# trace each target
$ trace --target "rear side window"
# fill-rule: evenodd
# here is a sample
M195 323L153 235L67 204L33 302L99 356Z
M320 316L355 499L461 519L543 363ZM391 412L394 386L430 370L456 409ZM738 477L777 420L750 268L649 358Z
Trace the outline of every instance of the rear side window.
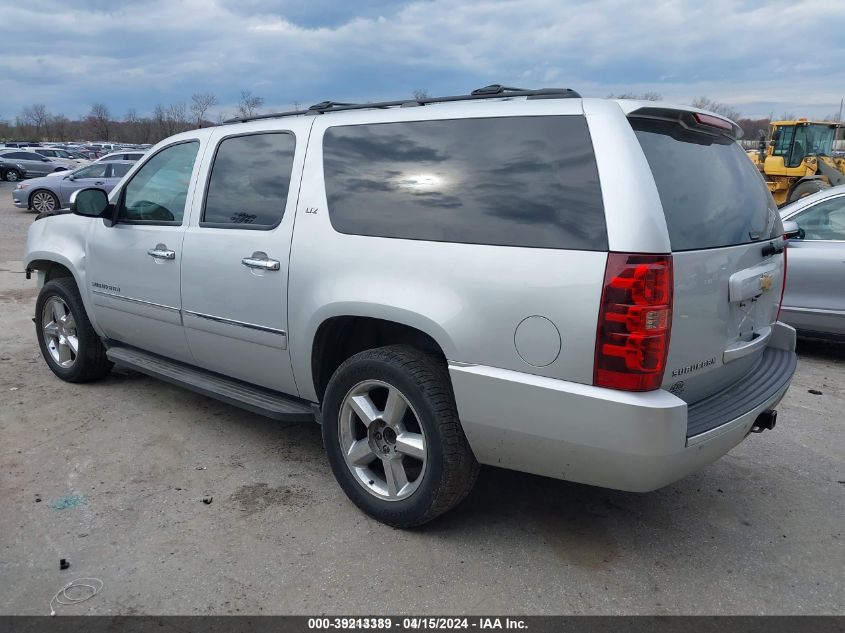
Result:
M226 138L219 144L210 175L204 212L201 225L222 228L249 228L268 229L279 225L285 210L290 184L295 146L294 134L289 133L265 133Z
M545 117L510 117L406 122L333 127L327 130L324 139L324 169L330 219L335 230L344 233L383 237L495 245L588 250L607 250L607 239L600 185L591 142L585 119L579 116L549 116Z
M111 164L111 170L110 177L117 178L123 177L133 165L119 164Z
M675 123L633 118L631 122L650 166L661 200L673 251L695 250L736 245L780 236L782 228L776 206L759 172L736 142L726 137L706 135L686 129Z

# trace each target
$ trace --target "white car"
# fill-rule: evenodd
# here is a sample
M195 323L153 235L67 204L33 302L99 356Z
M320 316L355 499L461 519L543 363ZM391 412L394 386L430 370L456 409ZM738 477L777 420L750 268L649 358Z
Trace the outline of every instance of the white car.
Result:
M107 154L95 160L94 162L107 161L115 161L122 160L139 161L146 153L146 151L140 150L121 150L123 151L118 151Z
M29 147L22 150L24 151L33 152L50 159L55 163L71 169L75 169L90 163L88 160L75 158L65 150L61 149L45 147Z

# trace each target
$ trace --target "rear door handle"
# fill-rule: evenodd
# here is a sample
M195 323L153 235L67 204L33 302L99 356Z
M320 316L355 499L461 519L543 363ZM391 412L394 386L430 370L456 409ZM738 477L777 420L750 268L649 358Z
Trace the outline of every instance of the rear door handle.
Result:
M250 256L242 258L242 264L248 268L275 271L280 270L280 261L269 258L265 252L257 251Z
M165 244L160 243L156 245L156 247L147 251L147 254L155 259L166 260L175 260L175 251L169 250Z
M97 181L93 184L98 185L102 185L105 183L102 181Z

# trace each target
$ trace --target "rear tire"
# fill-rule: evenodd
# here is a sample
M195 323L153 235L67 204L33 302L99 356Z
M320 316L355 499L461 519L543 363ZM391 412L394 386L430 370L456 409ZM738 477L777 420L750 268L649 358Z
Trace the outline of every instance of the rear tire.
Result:
M334 475L348 497L364 512L377 520L394 527L407 528L424 524L454 507L469 494L477 477L479 466L470 448L460 423L445 360L404 345L395 345L364 351L348 359L336 370L329 383L323 402L322 432L327 453ZM363 412L370 412L366 424Z
M820 180L810 180L801 182L795 186L790 194L788 202L790 203L823 190L830 188L829 184Z
M109 373L113 365L106 357L106 350L88 319L81 296L74 280L69 277L62 277L48 282L42 287L36 302L35 318L36 334L43 357L54 374L67 382L80 383L98 380Z
M4 180L11 182L16 182L21 180L22 174L16 169L8 169L4 175Z

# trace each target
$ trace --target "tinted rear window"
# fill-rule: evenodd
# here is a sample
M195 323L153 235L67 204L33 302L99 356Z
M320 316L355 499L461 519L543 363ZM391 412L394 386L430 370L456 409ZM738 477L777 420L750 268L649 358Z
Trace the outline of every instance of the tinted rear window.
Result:
M724 136L715 137L687 130L677 124L633 118L631 122L653 173L663 207L673 251L694 250L735 245L779 236L782 230L777 208L759 172L736 142Z
M547 116L423 121L332 127L324 136L324 168L330 218L334 228L339 232L384 237L483 244L587 250L607 250L607 239L599 180L586 120L579 116Z

